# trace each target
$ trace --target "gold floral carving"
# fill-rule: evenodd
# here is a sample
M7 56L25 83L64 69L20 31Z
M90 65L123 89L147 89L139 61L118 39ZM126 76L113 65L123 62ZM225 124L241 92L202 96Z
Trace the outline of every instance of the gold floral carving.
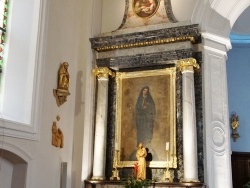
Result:
M108 78L110 74L111 77L115 77L115 73L110 70L109 68L105 67L102 67L98 68L93 69L93 71L91 72L99 78Z
M60 66L59 70L58 71L58 84L57 89L54 89L53 92L54 96L56 100L57 105L60 106L67 101L67 96L70 95L69 88L69 81L70 77L68 72L68 68L69 64L67 62L63 62Z
M198 69L200 68L199 64L197 64L196 59L192 58L188 58L186 59L182 59L177 61L177 65L176 65L179 69L180 67L181 72L188 71L189 71L193 72L195 67L195 69Z

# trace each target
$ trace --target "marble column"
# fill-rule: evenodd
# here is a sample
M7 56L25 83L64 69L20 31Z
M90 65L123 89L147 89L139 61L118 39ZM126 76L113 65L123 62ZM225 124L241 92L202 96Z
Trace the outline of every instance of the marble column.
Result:
M187 59L183 59L178 61L177 63L177 67L179 67L182 73L182 85L183 91L182 95L183 105L183 146L184 168L184 182L198 182L198 171L197 148L197 144L196 121L195 103L194 80L194 68L199 69L199 65L197 64L195 59L191 58Z
M113 74L108 68L104 67L100 68L97 68L93 70L93 72L97 77L98 82L97 87L97 99L96 104L97 102L96 111L95 131L94 150L93 171L93 175L91 179L96 180L104 180L105 178L106 146L107 124L108 101L108 87L109 75L114 76L114 72Z

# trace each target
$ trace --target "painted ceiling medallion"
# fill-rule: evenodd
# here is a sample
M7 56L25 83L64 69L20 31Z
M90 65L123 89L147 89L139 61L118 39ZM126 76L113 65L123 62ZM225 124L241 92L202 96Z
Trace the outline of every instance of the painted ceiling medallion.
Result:
M173 22L177 22L173 14L171 3L171 0L126 0L125 11L122 23L119 29L133 28L138 27L160 24Z
M133 7L134 13L138 16L142 18L148 18L154 15L157 11L159 7L159 3L160 4L158 0L133 0Z

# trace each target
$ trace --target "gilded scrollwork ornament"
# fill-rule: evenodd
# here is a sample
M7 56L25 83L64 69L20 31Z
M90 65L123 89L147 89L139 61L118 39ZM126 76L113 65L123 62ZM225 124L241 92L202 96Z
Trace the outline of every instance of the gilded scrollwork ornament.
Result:
M109 76L114 77L115 77L115 73L110 70L109 68L105 67L101 67L93 69L92 73L100 79L101 78L108 78Z
M194 72L194 69L198 70L200 67L196 60L197 59L192 58L188 58L186 59L182 59L178 60L176 65L181 71L182 72L187 71Z

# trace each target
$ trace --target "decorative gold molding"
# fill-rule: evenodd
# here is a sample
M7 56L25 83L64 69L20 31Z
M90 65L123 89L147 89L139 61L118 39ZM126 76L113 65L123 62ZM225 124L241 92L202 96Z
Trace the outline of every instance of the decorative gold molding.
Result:
M189 59L182 59L177 61L176 67L180 68L181 72L188 71L189 71L193 72L194 70L195 69L193 68L198 69L200 68L199 63L198 65L196 59L192 58L187 58Z
M96 48L96 49L98 52L105 51L120 49L123 49L137 47L143 47L152 45L163 44L171 43L175 42L186 41L192 41L190 42L195 43L195 38L192 36L183 36L181 37L173 37L161 39L149 41L135 43L131 43L118 45L105 46L100 48Z
M129 135L132 133L124 130L131 130L130 127L136 127L135 122L131 121L133 117L129 111L133 109L133 104L136 104L136 91L141 91L141 87L146 83L150 87L155 87L155 94L157 93L156 101L159 100L158 103L165 99L165 101L168 100L167 104L168 112L164 111L161 115L157 116L157 120L159 128L159 130L154 134L158 135L159 131L160 130L164 130L165 137L157 138L152 138L159 141L155 142L156 141L151 142L151 147L154 148L154 151L158 156L162 160L155 160L147 161L147 166L154 168L164 168L168 165L169 168L177 168L176 145L176 102L176 91L175 87L176 81L176 67L172 67L170 68L160 69L129 72L117 72L116 77L116 109L120 109L116 111L115 143L118 143L116 148L120 151L118 154L117 165L122 168L130 167L134 167L135 161L129 160L129 155L133 152L133 148L124 147L125 143L129 145L128 143L132 143L131 138L135 139L136 144L136 135ZM169 161L165 161L165 156L164 149L166 141L170 142L169 143ZM129 107L123 107L123 103L128 104ZM128 135L130 137L130 141L125 139ZM164 107L160 107L159 110L163 111ZM124 122L131 122L131 124L124 124ZM129 91L127 95L125 91ZM167 120L164 118L168 116ZM121 148L125 148L122 151ZM130 84L133 83L133 86Z
M100 68L96 68L92 70L92 73L99 78L108 78L110 74L111 77L115 77L115 73L110 70L109 68L105 67L98 67Z

